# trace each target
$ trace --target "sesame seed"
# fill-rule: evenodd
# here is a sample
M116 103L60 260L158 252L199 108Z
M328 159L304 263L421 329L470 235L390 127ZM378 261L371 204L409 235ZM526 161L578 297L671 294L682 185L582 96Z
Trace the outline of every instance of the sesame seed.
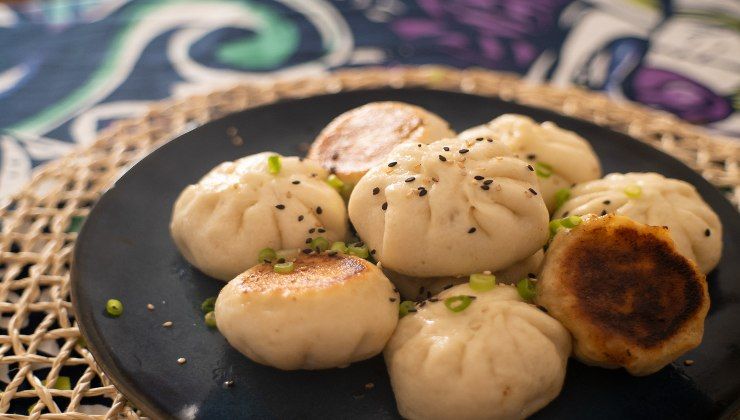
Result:
M563 217L567 217L569 215L569 211L565 211L563 214Z
M149 303L146 306L149 311L153 311L155 308L153 304Z
M482 185L480 188L487 191L488 190L490 189L490 186L488 185Z
M323 228L318 228L317 231L319 233L324 233L327 231Z
M536 275L533 273L528 273L527 276L529 278L536 278Z
M335 174L336 172L336 168L335 166L331 166L329 169L330 174Z
M331 256L335 256L339 253L338 252L334 250L331 250L327 252L327 255Z
M285 205L281 204L277 204L279 205L275 205L275 208L280 209L278 210L282 210L285 209Z
M397 162L394 161L394 162L387 163L389 164L386 166L390 167L393 167L397 165Z
M309 254L313 252L313 250L309 248L306 248L301 251L305 254Z
M297 219L300 222L304 220L304 216L303 215L299 215Z
M469 234L471 234L475 232L476 232L477 229L475 227L471 227L468 231Z
M530 171L534 171L534 167L533 169L532 165L527 165L527 167Z
M536 159L536 155L534 154L529 154L525 157L529 160L533 160Z
M182 357L181 357L177 359L177 363L181 365L185 364L187 362L186 358Z
M411 176L413 177L410 177L406 179L405 180L406 183L409 183L414 181L415 179L415 177Z
M704 233L705 236L708 237L712 234L711 233L710 229L706 229Z
M445 162L447 160L443 155L439 155L438 157L440 161Z
M424 300L419 303L419 307L422 307L426 305L426 301Z
M305 242L306 244L310 244L312 242L312 238L306 238Z
M308 233L312 234L313 233L316 231L316 228L310 228L308 231Z
M418 148L422 147L422 144L417 144L417 147L420 147Z
M394 302L398 299L392 297L390 298L389 299L390 302Z
M362 241L358 242L356 242L355 245L357 247L362 247L366 244Z
M230 388L234 386L234 381L232 380L226 380L225 382L224 380L223 386L227 388Z
M684 365L687 366L692 366L694 364L694 360L688 359L684 361Z
M539 194L537 192L537 191L532 188L529 188L528 191L535 195Z
M485 185L489 185L493 183L493 180L489 179L490 180L486 180L482 183Z
M469 152L469 149L464 148L457 151L461 154L464 154Z
M310 176L313 178L317 177L318 175L316 173L312 173Z
M332 156L331 159L332 160L337 160L339 158L339 154L335 152Z
M388 203L386 202L384 202L381 207L381 208L383 211L387 210L388 206Z
M323 211L321 207L320 206L316 208L316 213L318 214L322 214Z
M300 184L300 181L298 180L294 180L293 179L292 184L296 185Z
M485 139L488 141L486 142L492 143L493 141L493 139L489 138Z
M610 205L611 203L611 201L609 200L604 200L603 203L605 205Z
M162 326L166 328L169 328L173 326L173 322L171 321L167 321L163 323Z
M600 214L602 216L606 215L608 213L607 210L604 209Z
M364 388L366 389L364 390L370 390L374 388L375 387L374 383L370 382L370 383L365 384Z
M479 142L484 140L484 139L483 137L479 137L474 140Z
M426 189L422 189L420 190L419 191L419 196L424 196L426 195L428 191Z
M376 254L376 250L375 249L371 249L370 252L371 255L375 255Z
M473 179L478 180L483 180L484 178L483 176L477 175L473 177L475 178Z
M379 194L380 190L380 188L379 187L375 187L374 189L373 187L372 194L375 195Z
M282 258L282 257L278 259L277 262L277 263L281 264L286 262L285 258Z
M442 150L446 151L450 151L450 148L446 146L442 148L444 149Z

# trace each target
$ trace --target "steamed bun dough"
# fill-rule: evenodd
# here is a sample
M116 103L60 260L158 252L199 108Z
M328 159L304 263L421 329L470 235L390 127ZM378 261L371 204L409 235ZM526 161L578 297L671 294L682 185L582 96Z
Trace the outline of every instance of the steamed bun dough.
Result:
M404 299L416 301L426 299L439 293L447 288L460 284L465 283L469 281L469 276L455 277L440 277L422 278L402 275L391 270L383 269L386 275L396 287L399 292ZM506 268L493 273L496 277L496 283L503 284L514 284L523 279L532 276L536 277L539 272L544 256L543 250L538 250L536 253Z
M670 234L679 252L696 262L704 273L711 271L719 262L722 251L722 226L718 216L701 197L693 186L683 181L668 178L656 173L612 173L601 179L581 184L572 189L571 198L553 216L559 218L565 215L606 214L613 214L626 216L638 222L654 226L668 226ZM639 196L631 197L626 194L624 189L639 187Z
M340 254L332 256L325 253L316 255L301 255L294 262L294 271L288 274L276 274L270 264L260 264L239 275L223 288L216 301L215 312L218 329L233 347L255 362L285 370L343 367L351 363L369 358L381 352L396 326L398 318L398 296L390 282L375 265L357 257Z
M319 135L311 146L308 157L320 163L325 169L334 171L342 180L355 184L372 167L384 161L385 157L394 146L404 142L424 143L455 136L447 122L440 117L420 107L400 102L373 102L346 112L335 118Z
M513 157L505 145L497 141L464 140L457 138L425 144L406 143L397 146L382 164L371 169L356 186L349 200L350 218L360 237L376 252L375 257L386 268L405 275L419 277L462 276L486 270L497 271L531 255L543 246L548 236L548 213L537 187L536 176L523 161Z
M546 308L549 314L560 321L572 333L575 357L587 364L610 368L623 367L633 375L646 375L657 371L687 351L699 345L702 339L705 318L709 307L709 298L705 278L695 263L678 253L666 228L644 225L622 216L607 215L602 217L587 216L581 224L572 229L558 232L549 246L537 286L536 302Z
M344 240L347 230L347 218L343 198L325 182L327 172L316 163L293 157L281 157L282 167L278 175L268 172L268 157L276 154L267 152L249 156L235 161L222 163L209 172L196 184L188 186L180 195L174 206L170 228L173 239L184 257L193 265L209 276L226 281L256 264L259 251L264 248L287 249L304 247L309 228L324 228L320 235L331 241Z
M384 353L386 362L401 416L408 419L518 419L527 417L546 405L558 395L561 389L571 348L571 339L567 330L556 320L532 305L522 301L514 287L500 284L488 292L475 292L466 283L441 292L438 302L429 302L414 313L402 318ZM460 295L476 297L465 310L455 313L445 307L444 299Z
M513 114L505 114L483 125L472 128L460 133L461 138L489 137L503 142L520 158L533 165L542 164L550 166L552 172L548 177L544 172L538 179L543 198L549 210L554 212L556 205L555 193L560 189L569 188L572 184L597 179L601 176L601 167L597 156L587 141L574 132L563 129L551 122L538 123L526 116Z

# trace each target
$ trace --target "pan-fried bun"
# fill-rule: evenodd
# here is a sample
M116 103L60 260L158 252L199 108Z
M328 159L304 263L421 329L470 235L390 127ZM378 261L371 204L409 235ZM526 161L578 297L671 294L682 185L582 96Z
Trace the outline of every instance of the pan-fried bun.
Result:
M709 306L706 279L695 263L679 253L667 229L640 224L626 217L609 215L601 217L589 217L574 229L558 232L548 249L538 285L536 301L569 329L574 339L574 353L577 358L588 364L610 368L625 367L632 375L646 375L657 371L687 351L699 345L702 339L704 322Z
M215 312L218 328L230 344L253 361L285 370L306 369L320 369L346 366L353 362L363 360L380 353L393 332L398 319L398 296L390 282L376 266L363 259L343 254L331 255L325 253L317 255L301 255L293 262L294 270L287 274L275 273L271 264L260 264L239 275L224 287L217 298Z
M355 184L372 167L383 162L389 151L398 144L406 142L428 143L440 139L454 137L455 133L450 128L448 123L440 117L420 107L400 102L374 102L348 111L335 118L319 135L311 146L308 157L320 163L325 169L335 172L342 180Z

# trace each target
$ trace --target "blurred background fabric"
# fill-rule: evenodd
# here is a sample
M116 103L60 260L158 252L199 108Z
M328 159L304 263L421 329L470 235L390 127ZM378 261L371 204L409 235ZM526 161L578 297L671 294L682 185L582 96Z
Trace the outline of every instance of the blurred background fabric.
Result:
M191 1L151 0L41 0L0 3L0 197L16 192L26 183L35 167L94 140L98 131L114 120L143 114L151 102L172 96L182 96L270 76L319 73L346 66L443 64L461 68L476 66L519 73L531 81L549 81L562 86L576 84L663 109L711 130L734 136L740 135L740 0L228 0Z

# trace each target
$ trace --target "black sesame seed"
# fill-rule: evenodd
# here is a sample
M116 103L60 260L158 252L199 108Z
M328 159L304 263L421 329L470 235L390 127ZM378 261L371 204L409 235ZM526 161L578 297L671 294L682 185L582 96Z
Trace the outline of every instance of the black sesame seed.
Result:
M397 293L399 292L397 288L395 287L394 286L393 290L396 294Z
M538 194L537 191L532 188L527 189L534 195L537 195Z
M299 215L297 219L300 222L304 220L304 216L303 215Z
M422 147L422 144L417 144L417 145L419 148Z
M475 227L471 227L468 231L469 234L471 234L475 232L476 232L477 229Z
M611 201L609 200L604 200L603 203L605 205L610 205L611 203Z
M330 175L331 174L335 174L336 172L336 167L333 166L329 168Z
M606 215L608 213L607 210L604 209L600 214L602 216Z
M460 149L459 152L460 154L464 154L469 152L469 149L463 148L464 149Z
M285 209L285 205L281 204L277 204L279 205L275 205L276 208L280 210Z
M322 214L323 211L321 207L320 206L316 208L316 213L318 214Z
M286 262L285 258L279 258L277 261L277 263L281 264Z
M317 231L319 233L324 233L327 231L323 228L318 228Z
M316 230L316 228L311 228L307 231L310 233L314 233Z
M438 157L440 161L445 162L447 160L444 156L440 155Z
M473 179L478 180L482 180L485 178L482 176L478 175L473 177L475 178Z
M292 184L296 185L300 184L300 181L298 180L294 180L293 179Z
M482 185L480 188L487 191L488 190L490 189L490 186L488 185Z
M489 185L493 183L493 180L489 179L490 180L486 180L482 183L485 185Z
M422 189L420 190L419 191L419 196L424 196L426 195L428 191L426 189Z
M533 169L532 165L527 165L527 167L530 171L534 171L534 167Z
M478 137L480 138L477 138L474 140L479 142L484 140L484 138L482 137Z
M397 162L393 161L395 162L392 162L388 163L388 167L393 167L397 165Z
M381 207L381 208L383 211L387 210L388 206L388 203L386 202L384 202Z
M567 217L569 215L569 211L565 211L562 216L565 217Z
M331 250L327 252L327 255L332 256L336 256L338 252L334 250Z
M316 173L312 173L310 176L313 178L317 177L318 175Z
M390 298L389 299L390 302L395 302L396 300L397 299L392 297Z
M376 253L376 251L377 250L374 249L370 250L370 254L373 255L377 254Z
M708 237L712 234L711 233L710 229L706 229L704 233L705 236Z
M306 244L310 244L312 242L312 238L306 238L305 242Z
M442 150L446 151L450 151L450 148L446 146L442 148L444 149Z
M339 158L339 154L335 152L332 156L331 159L333 160L337 160Z
M379 187L375 187L374 189L373 187L372 194L375 195L379 194L380 190L380 188Z
M313 250L309 248L306 248L301 251L305 254L309 254L313 252Z
M529 278L536 278L536 275L533 273L528 273L527 276Z
M534 154L529 154L525 157L529 160L533 160L536 159L536 155Z
M492 143L493 141L493 139L489 138L485 139L488 141L486 142Z
M405 182L409 183L414 181L415 179L415 177L411 176L413 177L410 177L406 179L405 178Z
M224 387L229 388L233 387L234 385L234 381L232 380L226 380L223 384Z

